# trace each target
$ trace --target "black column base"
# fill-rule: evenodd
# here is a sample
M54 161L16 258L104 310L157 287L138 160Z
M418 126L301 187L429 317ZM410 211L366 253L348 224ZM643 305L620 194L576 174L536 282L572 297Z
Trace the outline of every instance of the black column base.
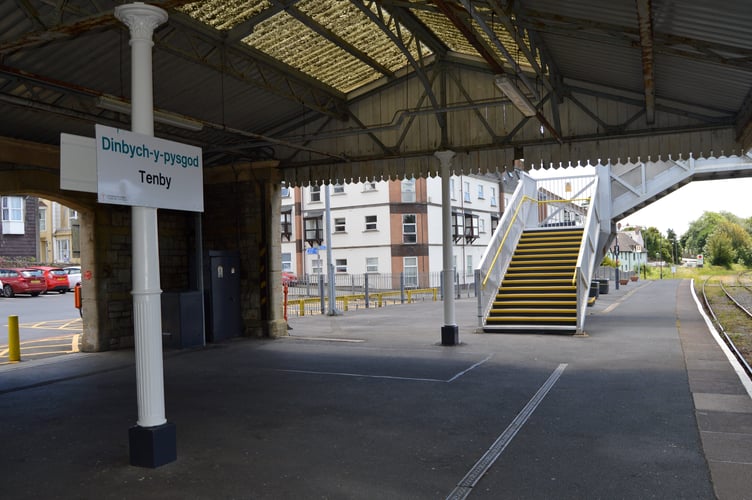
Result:
M446 346L451 346L459 344L459 333L457 325L444 325L441 329L441 345Z
M129 445L130 465L149 468L155 468L177 460L176 441L176 428L174 424L168 422L162 425L153 427L142 427L137 425L129 429Z

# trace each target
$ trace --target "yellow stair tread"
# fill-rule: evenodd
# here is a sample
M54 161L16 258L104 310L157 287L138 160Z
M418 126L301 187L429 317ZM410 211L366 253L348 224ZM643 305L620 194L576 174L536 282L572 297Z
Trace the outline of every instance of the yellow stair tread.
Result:
M561 323L576 323L576 317L540 317L518 316L506 316L502 317L487 317L486 322L501 323L511 322L522 323L552 322Z

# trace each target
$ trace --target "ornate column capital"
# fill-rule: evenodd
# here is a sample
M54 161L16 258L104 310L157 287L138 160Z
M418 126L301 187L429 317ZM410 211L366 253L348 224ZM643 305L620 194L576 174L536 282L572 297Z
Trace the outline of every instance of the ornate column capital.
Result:
M139 2L135 2L131 4L117 6L114 11L114 16L124 24L129 27L131 36L131 44L135 41L145 41L153 44L152 37L154 30L160 25L166 22L168 18L167 12L161 8Z

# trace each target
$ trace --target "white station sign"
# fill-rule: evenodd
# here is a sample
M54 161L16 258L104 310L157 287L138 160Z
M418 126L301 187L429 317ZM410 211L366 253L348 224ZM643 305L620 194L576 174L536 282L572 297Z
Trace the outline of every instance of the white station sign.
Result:
M96 153L98 201L104 203L203 212L203 173L201 148L97 124L96 128Z

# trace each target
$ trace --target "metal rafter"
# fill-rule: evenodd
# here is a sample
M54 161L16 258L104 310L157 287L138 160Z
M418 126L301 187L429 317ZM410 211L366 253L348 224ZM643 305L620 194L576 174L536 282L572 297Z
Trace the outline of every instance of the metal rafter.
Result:
M655 123L655 86L654 63L653 40L652 9L651 0L636 0L637 14L638 18L640 42L642 57L642 64L644 88L646 120L649 125Z
M536 100L540 99L539 93L534 83L530 81L522 70L521 66L509 52L501 41L472 3L468 0L460 0L466 10L481 28L489 39L491 40L496 48L504 57L509 64L513 69L514 73L523 83L533 95ZM539 78L544 75L536 74Z
M423 85L434 109L438 109L439 105L423 68L423 62L422 51L420 47L420 40L411 35L411 40L405 41L402 36L402 32L399 22L386 10L377 1L359 0L351 0L353 4L359 8L368 18L382 30L403 53ZM446 129L446 121L444 116L438 111L435 116L440 127L444 132ZM420 60L415 59L408 47L409 43L414 43ZM394 32L392 29L391 24L393 24ZM387 15L390 20L386 20Z
M298 103L320 113L342 120L347 116L347 105L344 96L314 79L287 66L243 44L224 45L221 33L207 27L188 16L174 11L171 15L171 22L164 28L155 32L154 43L160 49L227 75L247 84L258 87L284 98Z
M34 32L24 34L23 36L0 43L0 55L52 42L61 41L77 37L92 31L108 29L121 23L113 16L113 10L105 10L83 17L79 16L75 21L67 23L59 23ZM156 1L151 3L165 9L170 9L190 3L196 0L167 0L162 2ZM61 17L64 9L59 9Z

